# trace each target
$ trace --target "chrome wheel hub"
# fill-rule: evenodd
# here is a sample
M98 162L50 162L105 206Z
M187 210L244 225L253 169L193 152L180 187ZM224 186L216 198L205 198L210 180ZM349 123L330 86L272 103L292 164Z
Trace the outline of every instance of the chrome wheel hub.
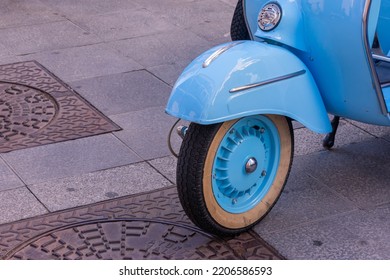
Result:
M254 157L250 157L252 158L249 158L245 165L245 170L247 174L254 173L252 172L256 171L258 165L257 161Z

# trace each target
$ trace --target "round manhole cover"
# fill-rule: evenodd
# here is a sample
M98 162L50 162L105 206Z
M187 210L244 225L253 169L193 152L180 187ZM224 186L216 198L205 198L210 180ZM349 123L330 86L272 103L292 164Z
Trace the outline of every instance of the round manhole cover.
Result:
M10 141L29 136L35 133L50 124L51 121L55 118L57 106L56 101L47 94L39 90L27 86L5 82L0 84L0 140Z
M73 226L56 230L36 238L18 246L8 258L13 259L107 259L135 259L139 260L146 259L237 259L232 248L225 242L214 238L191 227L166 222L142 220L126 220L124 221L105 221Z

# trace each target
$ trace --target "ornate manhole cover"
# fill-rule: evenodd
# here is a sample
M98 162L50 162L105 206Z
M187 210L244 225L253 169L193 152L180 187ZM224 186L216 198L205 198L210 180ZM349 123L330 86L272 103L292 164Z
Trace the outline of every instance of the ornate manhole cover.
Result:
M121 129L90 105L70 88L38 63L34 61L29 61L0 66L0 152L7 152L18 149L84 137Z
M24 259L28 258L37 259L196 259L213 258L217 259L232 258L236 258L234 251L227 243L213 238L195 229L181 225L157 222L158 221L119 221L101 222L71 227L66 229L62 229L41 237L34 241L23 246L14 254L13 259Z
M233 238L226 238L222 239L203 232L190 223L180 205L175 188L169 188L145 194L127 197L48 215L6 225L0 226L0 258L5 259L39 259L43 260L56 259L163 259L282 259L280 255L270 247L254 232L245 233Z

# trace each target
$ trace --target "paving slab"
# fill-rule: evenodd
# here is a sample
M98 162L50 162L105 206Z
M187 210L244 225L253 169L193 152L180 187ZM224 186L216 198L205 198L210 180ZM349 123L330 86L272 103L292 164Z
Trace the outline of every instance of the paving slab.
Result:
M143 69L142 71L137 71L87 79L70 83L73 88L106 115L110 116L157 106L165 105L168 99L171 89L169 86Z
M38 24L55 22L64 20L64 18L53 10L48 7L38 0L21 0L17 1L9 0L2 0L0 3L0 28L12 28L22 26L34 25Z
M48 212L44 207L32 194L26 187L19 188L5 191L0 191L0 214L0 224L16 221L44 214Z
M164 32L150 36L146 36L139 38L135 38L127 40L120 40L109 44L111 46L118 50L123 54L131 58L147 68L155 66L175 63L184 61L188 64L199 55L213 46L213 44L191 32L186 30L178 30L174 32Z
M366 141L344 147L329 153L321 153L305 158L307 167L306 172L356 204L360 208L368 208L377 205L390 202L390 188L388 184L390 180L390 164L387 162L390 155L390 144L384 140L377 139Z
M322 143L325 134L319 134L312 131L306 128L300 129L294 129L295 147L295 155L304 155L324 150ZM341 120L336 136L334 148L335 150L343 146L353 143L355 143L376 138L365 131L358 127L344 120Z
M166 83L173 87L178 78L182 72L187 66L189 64L188 61L179 61L177 62L170 63L168 64L164 64L156 66L148 67L147 70L154 75Z
M38 0L47 6L60 13L68 18L72 18L83 17L87 15L98 15L102 14L115 12L119 11L128 10L138 9L142 7L133 1L123 0L85 0L81 1L77 0Z
M168 156L166 157L158 158L150 160L149 163L150 164L163 175L174 184L176 184L176 171L177 159L173 156Z
M86 174L60 179L45 181L45 182L29 186L29 188L40 201L51 211L55 211L72 208L78 206L85 205L131 194L140 193L170 186L173 184L167 180L147 163L143 162Z
M138 9L136 10L129 10L103 14L98 15L86 16L81 17L73 21L77 24L77 25L90 32L97 35L105 41L109 41L133 38L160 33L160 32L173 31L178 29L172 24L163 19L159 19L156 15L145 9ZM155 24L157 20L158 24Z
M364 131L376 137L385 139L389 141L390 139L390 127L380 126L372 125L359 122L350 120L347 121L356 126L357 127L358 127Z
M235 8L237 4L238 1L236 0L220 0L220 1L229 5L230 5L230 6Z
M388 233L390 226L389 222L387 218L389 214L389 204L368 211L362 210L353 212L333 218L300 226L286 231L279 231L271 233L266 233L260 234L268 241L272 239L271 243L278 248L281 253L289 259L356 259L365 260L372 259L381 260L390 258L389 238Z
M277 204L269 214L256 228L257 233L289 259L388 259L389 255L384 244L389 243L388 232L389 223L378 219L384 219L390 203L390 190L388 186L390 165L385 162L389 158L390 146L386 141L379 139L373 139L354 144L345 145L330 152L319 152L308 155L295 157L291 176L288 181L286 188ZM320 194L321 190L327 190L326 193Z
M297 159L294 164L291 173L284 190L280 198L277 203L271 211L256 228L259 233L265 233L285 230L290 228L299 227L303 224L310 222L315 221L353 211L359 209L353 203L341 195L329 188L306 173L306 161Z
M0 192L6 190L18 188L24 186L24 184L20 179L4 161L0 155Z
M18 62L24 61L24 60L23 56L15 56L11 54L9 55L1 56L0 54L0 65L8 64Z
M123 130L113 133L138 155L143 159L146 160L167 156L171 154L168 148L167 142L169 131L176 120L176 119L164 113L165 107L154 107L142 110L114 116L111 117L115 122L123 128ZM174 132L172 139L173 145L176 151L177 151L181 141L179 137Z
M278 249L280 253L288 259L297 260L380 260L390 258L377 250L382 246L377 241L369 239L369 236L362 236L346 226L335 223L336 219L331 219L325 221L304 225L290 230L270 233L266 233L260 234L264 239ZM357 215L357 220L361 215ZM340 221L344 220L339 217Z
M234 10L234 8L219 1L190 1L178 4L177 1L160 1L159 4L145 4L148 10L151 10L156 15L182 29L191 31L201 37L210 41L214 41L221 38L229 40L231 38L224 35L229 33L231 20ZM136 0L139 4L143 0Z
M64 142L15 151L2 155L3 159L9 164L26 184L34 184L52 179L78 175L85 173L96 171L129 164L141 161L138 156L111 134L106 134L93 137L89 137L71 141Z
M171 9L168 13L171 17L171 20L175 21L178 24L183 24L184 28L211 42L215 45L221 43L230 41L230 25L234 10L234 7L226 5L222 5L217 1L209 2L211 1L200 1L197 3L193 3L177 13L173 14ZM193 13L193 17L189 15Z
M153 11L159 11L157 10L162 9L167 5L169 5L169 7L176 6L178 6L184 3L188 3L197 2L200 0L169 0L159 1L157 2L153 0L134 0L131 2L137 3L141 5L148 10Z
M143 67L130 58L119 54L116 50L111 48L105 44L96 44L87 46L75 47L38 53L30 55L24 56L24 60L35 60L41 63L52 72L65 81L68 82L90 78L132 71L142 69Z
M77 26L68 20L63 21L27 26L23 26L15 28L4 29L0 29L0 35L3 45L15 55L20 55L33 53L43 51L53 50L70 47L87 45L101 42L101 39Z
M1 44L0 45L0 59L3 59L1 58L11 56L11 53L6 47Z

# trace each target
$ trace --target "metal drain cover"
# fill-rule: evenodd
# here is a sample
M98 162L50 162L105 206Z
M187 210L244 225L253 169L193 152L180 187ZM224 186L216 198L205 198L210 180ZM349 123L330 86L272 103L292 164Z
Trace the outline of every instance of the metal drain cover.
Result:
M0 65L0 152L8 152L13 150L80 138L121 129L89 104L69 87L37 62L32 61Z
M203 232L190 223L180 205L175 188L168 188L150 193L122 198L65 211L14 223L0 226L0 259L39 259L43 260L56 259L172 259L282 259L280 255L270 247L255 232L248 232L233 238L226 238L222 239Z

